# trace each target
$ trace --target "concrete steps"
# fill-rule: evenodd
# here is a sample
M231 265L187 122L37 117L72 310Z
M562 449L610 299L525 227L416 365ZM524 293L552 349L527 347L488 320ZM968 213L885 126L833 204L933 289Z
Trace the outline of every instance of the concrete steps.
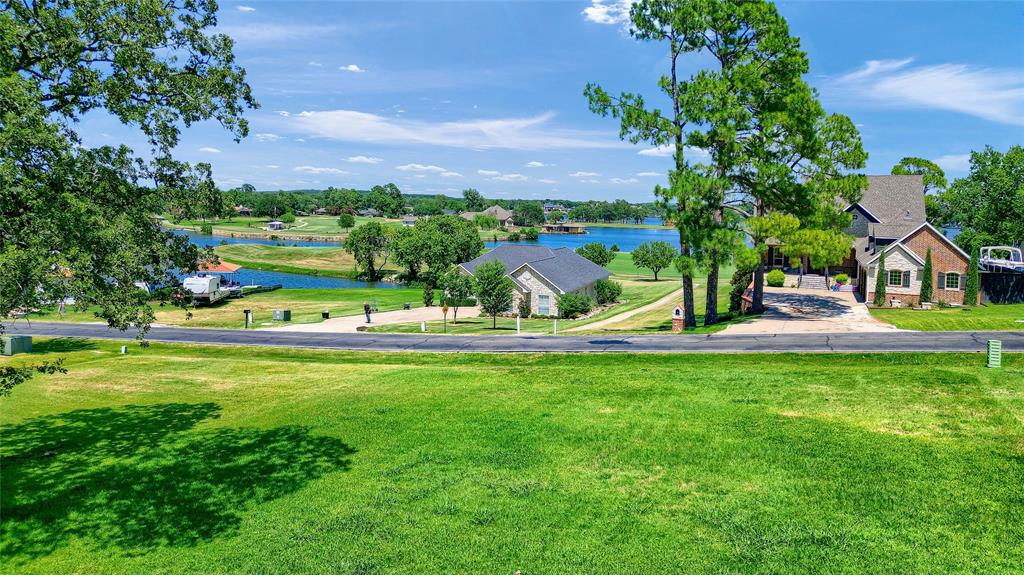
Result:
M828 290L828 285L824 276L819 275L805 274L798 280L798 287L805 289L813 289Z

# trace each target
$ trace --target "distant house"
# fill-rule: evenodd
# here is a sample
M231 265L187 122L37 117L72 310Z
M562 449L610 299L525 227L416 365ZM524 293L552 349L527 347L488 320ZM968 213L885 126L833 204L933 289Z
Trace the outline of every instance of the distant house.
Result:
M322 208L317 208L314 212L315 215L322 216L327 215L331 212L325 207L320 207Z
M269 231L273 231L282 230L284 226L283 222L275 220L267 223L266 229Z
M368 209L359 210L358 215L366 217L370 217L372 218L380 216L380 212L373 208L366 208Z
M504 264L508 275L514 281L515 287L513 310L524 297L529 299L532 313L545 316L558 316L558 297L568 293L584 293L592 298L596 297L594 285L598 280L607 279L610 275L609 271L565 247L553 249L542 246L502 244L494 249L468 262L460 263L460 269L471 276L479 266L490 261L498 260Z
M246 207L243 205L237 205L233 208L238 216L252 216L252 212L251 208Z
M481 212L463 212L460 216L472 222L477 215L490 215L496 218L500 227L513 228L514 226L513 212L497 205L489 207Z
M402 226L406 227L410 227L414 226L418 218L412 215L407 215L402 217L401 222Z
M443 209L442 212L443 215L454 215L457 213L456 210L450 209Z
M568 208L561 204L545 203L543 206L543 210L545 214L555 211L568 212Z
M573 222L566 222L549 223L543 224L542 229L543 233L556 234L585 234L586 232L585 227L581 224Z
M926 221L923 180L919 175L868 176L868 184L859 202L846 206L845 210L851 214L852 222L846 233L854 237L850 254L840 265L829 269L832 274L846 273L865 301L873 301L881 252L885 252L885 274L887 303L894 301L907 305L918 305L925 258L930 247L933 266L933 301L962 304L971 257L957 246L940 231ZM770 267L781 268L788 266L788 259L782 252L782 246L777 243L768 247L765 263ZM820 273L825 270L812 269L807 259L799 263L802 273Z

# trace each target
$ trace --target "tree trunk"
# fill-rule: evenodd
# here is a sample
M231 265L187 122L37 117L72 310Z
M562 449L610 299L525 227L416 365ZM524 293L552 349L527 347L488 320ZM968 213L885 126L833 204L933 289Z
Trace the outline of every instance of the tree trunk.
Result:
M496 329L496 315L495 315L493 316L492 317L492 329Z
M764 312L763 297L764 271L764 265L763 260L758 263L754 273L751 312L755 314L760 314Z
M718 298L717 294L719 270L719 265L713 255L713 260L709 267L706 290L706 303L704 321L704 326L709 326L718 322L718 315L717 311L718 303Z

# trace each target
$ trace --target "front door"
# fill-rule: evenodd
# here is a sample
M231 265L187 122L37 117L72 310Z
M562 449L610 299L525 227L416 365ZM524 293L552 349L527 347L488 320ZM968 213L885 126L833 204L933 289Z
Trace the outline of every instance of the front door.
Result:
M550 315L550 295L538 295L538 314L544 316Z

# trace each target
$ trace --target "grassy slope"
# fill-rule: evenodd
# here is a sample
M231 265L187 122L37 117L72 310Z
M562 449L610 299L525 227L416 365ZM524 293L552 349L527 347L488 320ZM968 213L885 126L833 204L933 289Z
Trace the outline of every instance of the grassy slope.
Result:
M330 310L332 317L362 313L363 305L375 297L380 311L400 310L405 302L415 307L422 305L422 290L418 288L381 289L363 288L348 288L343 289L285 289L250 295L240 299L223 300L212 306L192 308L192 318L188 319L183 311L170 307L156 308L156 323L189 327L244 328L244 309L252 309L256 326L271 324L272 309L290 309L292 313L292 323L311 323L321 321L321 311ZM91 311L66 313L62 318L53 311L33 315L30 319L57 321L98 321Z
M116 342L90 344L60 341L36 349L65 349L70 374L36 379L16 389L0 413L3 535L0 570L27 574L184 573L597 573L1012 573L1024 563L1024 452L1024 357L1008 356L1002 370L983 370L981 355L835 355L747 356L571 355L505 356L348 353L156 345L118 356Z
M302 247L274 246L258 244L227 244L215 247L216 252L223 260L254 269L336 277L354 278L357 274L355 261L351 254L339 247ZM395 271L392 266L385 269Z
M874 317L903 329L927 331L1024 330L1024 308L1024 304L1009 304L1007 305L992 305L969 308L956 308L925 310L872 308L870 312Z

